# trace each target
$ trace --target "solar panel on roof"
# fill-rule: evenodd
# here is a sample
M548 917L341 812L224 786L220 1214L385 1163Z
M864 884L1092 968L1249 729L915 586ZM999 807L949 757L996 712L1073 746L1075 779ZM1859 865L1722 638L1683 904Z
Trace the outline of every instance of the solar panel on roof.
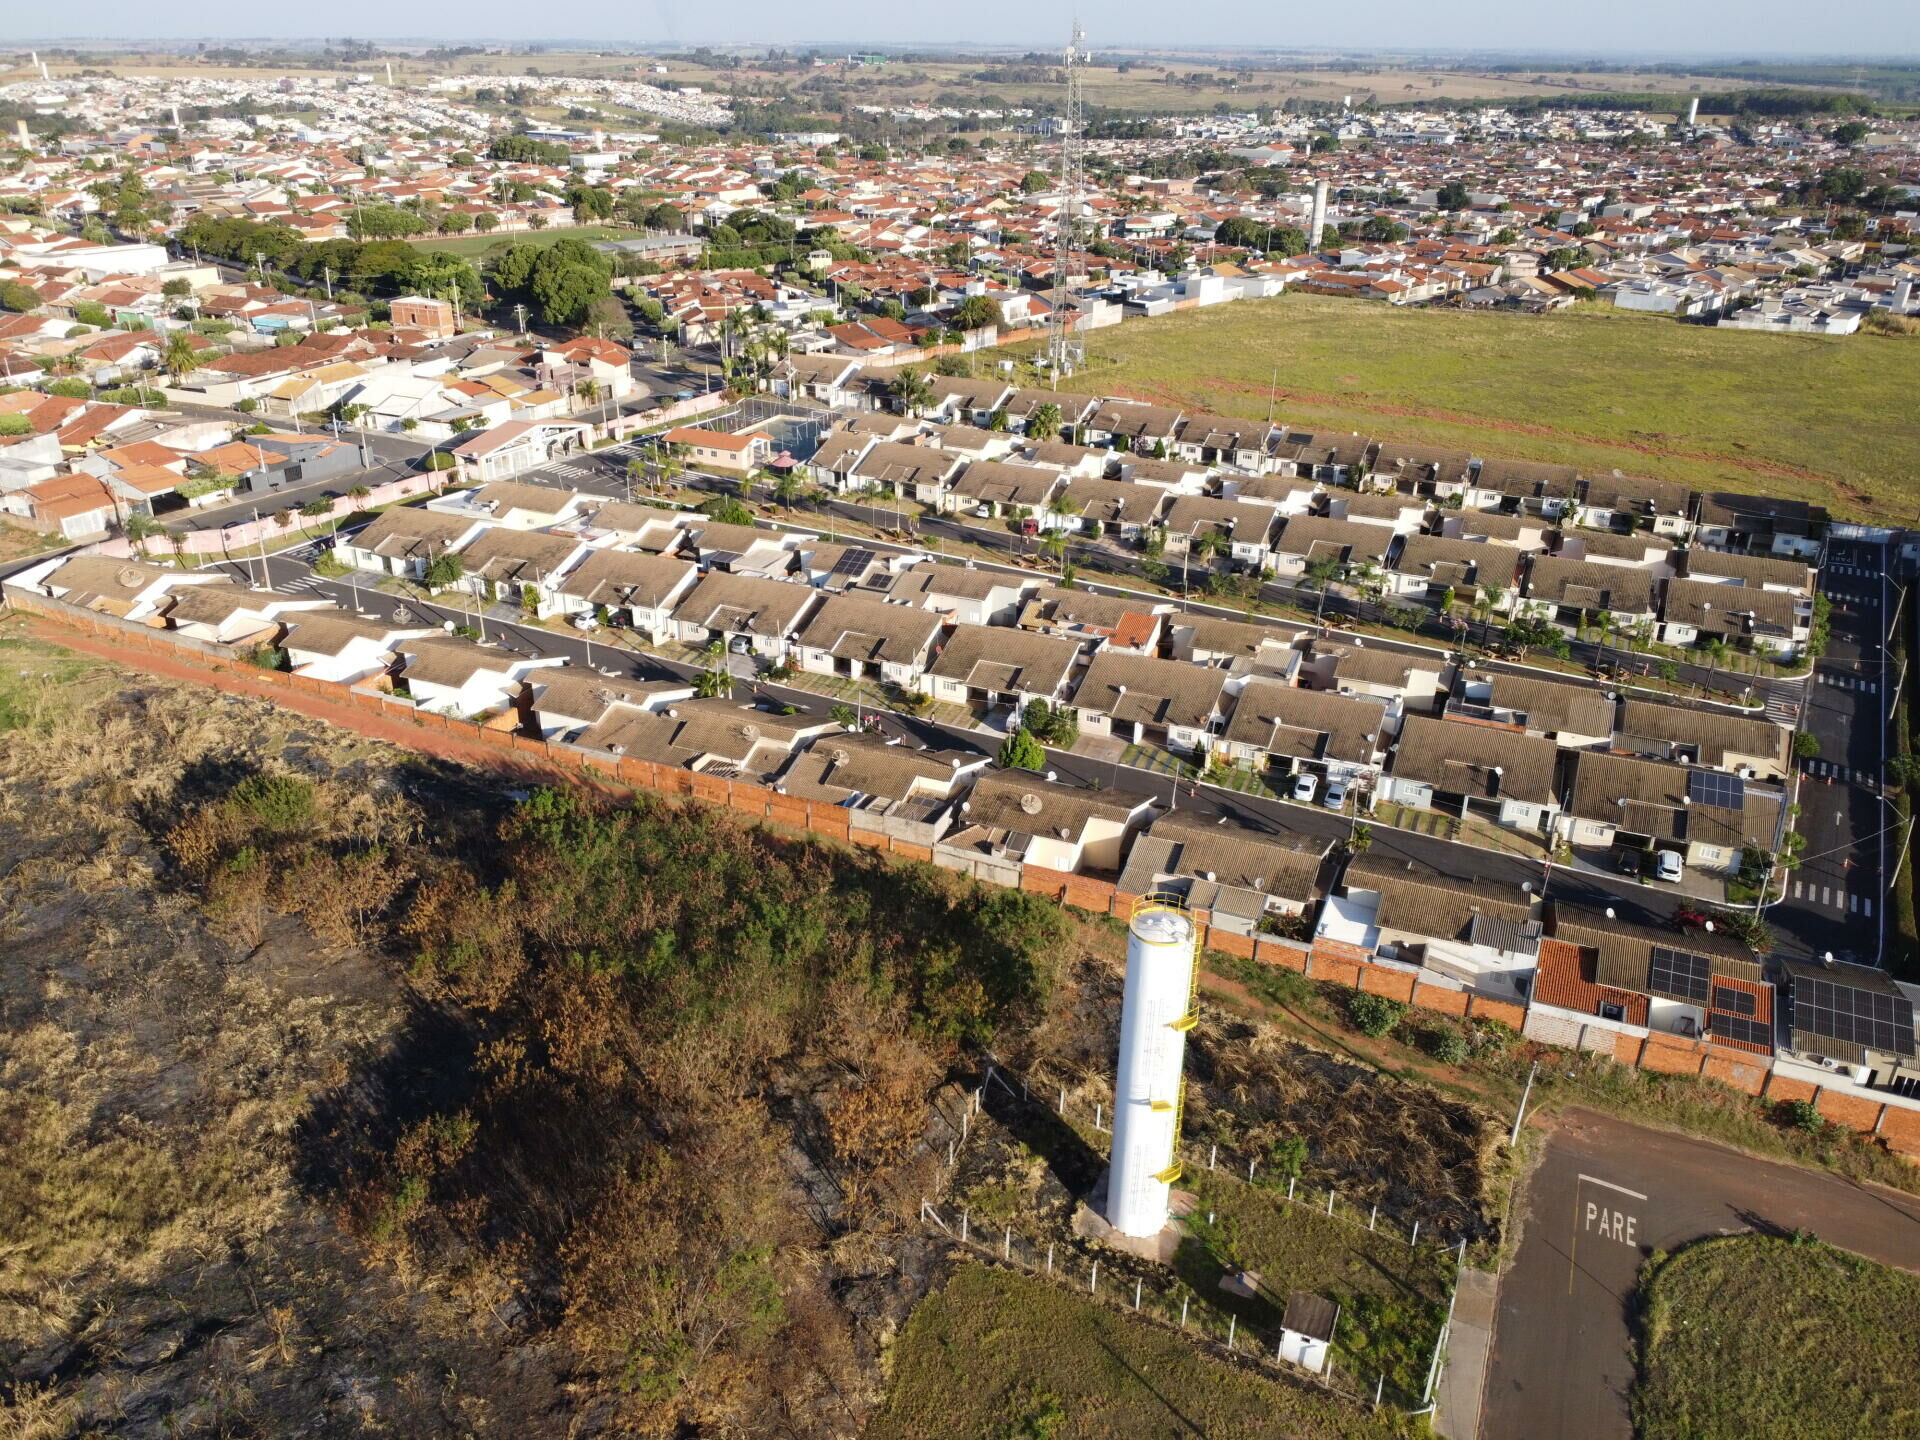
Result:
M1680 997L1703 1004L1709 999L1711 965L1706 957L1661 946L1653 946L1650 952L1649 988L1655 992Z
M875 560L875 551L858 547L847 549L837 561L830 573L836 575L863 573Z
M1750 992L1731 987L1715 985L1712 992L1712 1004L1715 1009L1733 1012L1737 1015L1751 1016L1756 1013L1756 997Z
M1769 1047L1772 1042L1771 1027L1754 1019L1738 1016L1715 1013L1708 1017L1709 1032L1734 1040Z
M1841 984L1821 978L1795 979L1791 1000L1794 1027L1812 1034L1891 1053L1912 1053L1915 1041L1912 1003L1903 997Z
M1699 770L1690 773L1688 780L1688 797L1694 803L1736 810L1744 807L1744 781L1741 777L1714 771Z

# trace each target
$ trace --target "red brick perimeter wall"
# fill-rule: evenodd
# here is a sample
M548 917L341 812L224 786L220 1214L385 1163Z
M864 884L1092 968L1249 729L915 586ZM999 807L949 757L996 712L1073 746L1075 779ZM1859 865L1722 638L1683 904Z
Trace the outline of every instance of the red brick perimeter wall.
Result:
M51 637L78 650L165 676L261 699L409 748L508 771L517 779L565 780L605 789L646 789L729 808L745 816L924 863L931 859L931 848L871 831L850 829L848 811L780 796L770 789L630 759L583 752L461 720L419 712L376 692L209 657L165 631L127 629L8 592L12 607L41 617L60 633ZM1761 1058L1678 1037L1618 1035L1615 1059L1661 1073L1706 1077L1773 1103L1810 1100L1825 1118L1883 1141L1890 1150L1920 1163L1920 1110L1841 1093L1776 1073ZM1310 946L1268 937L1250 937L1203 924L1203 945L1225 954L1279 966L1448 1015L1494 1020L1520 1030L1526 1016L1523 1007L1420 982L1406 970L1371 963L1370 952L1347 943L1317 939ZM1134 899L1099 879L1024 865L1020 888L1098 915L1125 917Z

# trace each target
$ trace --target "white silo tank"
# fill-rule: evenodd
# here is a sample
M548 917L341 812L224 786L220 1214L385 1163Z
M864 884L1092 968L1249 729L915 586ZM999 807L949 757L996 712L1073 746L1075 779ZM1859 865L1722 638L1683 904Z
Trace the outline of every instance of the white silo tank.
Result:
M1175 1150L1181 1114L1182 1078L1186 1032L1192 1027L1196 977L1196 928L1177 900L1150 897L1137 905L1130 920L1127 969L1118 1060L1106 1217L1116 1231L1132 1237L1156 1236L1168 1221L1171 1184L1180 1175Z

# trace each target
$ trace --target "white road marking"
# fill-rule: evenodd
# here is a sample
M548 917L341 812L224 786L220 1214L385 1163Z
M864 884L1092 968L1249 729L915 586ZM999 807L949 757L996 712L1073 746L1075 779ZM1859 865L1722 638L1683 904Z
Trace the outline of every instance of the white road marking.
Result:
M1577 1175L1577 1182L1592 1183L1635 1199L1646 1201L1649 1197L1643 1193L1634 1191L1623 1186L1582 1173Z
M1795 880L1793 887L1793 898L1797 900L1803 898L1803 881Z
M1821 899L1820 903L1825 907L1830 907L1832 904L1832 892L1830 887L1824 886L1821 889Z
M1873 911L1873 902L1871 897L1862 897L1861 912L1865 918L1871 918Z
M1858 913L1859 905L1859 899L1857 895L1848 895L1848 907L1849 913Z

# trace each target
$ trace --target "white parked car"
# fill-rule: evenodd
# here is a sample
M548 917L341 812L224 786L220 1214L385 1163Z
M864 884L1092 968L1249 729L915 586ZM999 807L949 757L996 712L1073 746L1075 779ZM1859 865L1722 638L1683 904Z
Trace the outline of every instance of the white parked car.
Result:
M1317 784L1317 777L1311 773L1302 773L1296 777L1292 790L1292 800L1302 803L1311 803L1315 795Z
M1337 811L1343 809L1347 794L1347 785L1344 780L1334 779L1329 782L1320 802L1326 808Z
M1680 853L1670 850L1659 850L1656 855L1654 871L1656 880L1674 883L1680 882L1683 875L1683 862Z
M993 510L991 504L982 504L975 507L971 513L977 518L991 518L993 514Z

